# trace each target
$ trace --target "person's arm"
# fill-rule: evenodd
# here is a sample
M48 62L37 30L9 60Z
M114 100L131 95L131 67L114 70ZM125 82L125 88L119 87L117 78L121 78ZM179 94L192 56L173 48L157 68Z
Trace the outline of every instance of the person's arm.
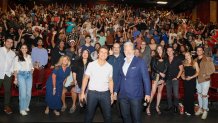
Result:
M83 102L83 100L85 97L85 90L87 86L89 78L89 76L85 74L82 81L81 94L81 98L80 98Z
M74 64L76 65L71 65L75 67L72 67L73 77L74 84L77 85L77 74L78 68L77 70L78 66L77 68L78 64Z
M113 104L114 98L113 90L114 84L112 77L109 77L109 89L111 97L111 104Z
M76 79L77 75L74 71L73 73L73 80L75 85L77 85L77 77Z
M201 34L205 31L206 27L206 25L203 26L205 27L201 30L200 34Z
M207 60L207 66L205 66L209 69L208 70L206 74L207 75L209 76L215 72L215 66L212 60L212 58L208 57L207 58L208 62Z
M186 80L185 73L184 69L181 75L181 78L184 80Z
M56 33L58 32L54 31L52 34L51 44L54 49L55 45L55 41L54 43Z
M49 38L49 36L47 36L46 38L46 42L49 46L50 45Z
M183 70L183 65L179 65L179 72L177 76L175 76L177 77L172 80L178 80L182 74Z
M82 103L85 98L85 91L88 84L88 81L91 75L91 69L92 69L90 65L90 62L87 67L86 72L85 71L84 76L82 82L81 92L80 99Z
M53 95L55 95L56 91L56 74L52 73L52 83L53 91Z
M192 76L191 75L191 79L196 78L199 74L199 66L197 62L195 62L194 66L196 70L195 74Z
M114 98L114 94L113 96L114 90L113 92L114 87L113 76L113 68L111 64L109 79L109 89L111 96L111 104L113 104Z
M3 20L4 24L5 30L8 31L8 29L7 25L6 20Z
M18 44L20 42L22 35L24 30L23 30L19 33Z
M14 84L17 84L18 83L17 79L18 67L18 57L15 57L14 63L12 64L14 64L13 67L14 71L13 69L14 73Z

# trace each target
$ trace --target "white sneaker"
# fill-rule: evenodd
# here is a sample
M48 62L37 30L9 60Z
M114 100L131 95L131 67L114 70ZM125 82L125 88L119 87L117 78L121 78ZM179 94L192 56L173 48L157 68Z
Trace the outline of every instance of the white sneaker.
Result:
M54 113L56 116L60 116L60 112L55 110L54 109Z
M187 112L184 113L188 116L191 116L191 114Z
M25 111L29 112L30 110L28 107Z
M20 110L20 114L23 116L26 116L27 114L27 112L23 110L21 112Z
M206 111L204 111L202 116L201 119L204 120L207 118L208 112Z
M198 110L195 114L197 116L201 115L202 113L203 115L203 112L201 108L199 109Z

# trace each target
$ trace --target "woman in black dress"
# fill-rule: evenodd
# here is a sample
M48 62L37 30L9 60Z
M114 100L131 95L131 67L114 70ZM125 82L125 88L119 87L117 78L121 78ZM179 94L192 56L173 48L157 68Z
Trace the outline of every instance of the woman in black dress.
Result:
M165 58L163 50L163 47L159 45L158 47L157 45L156 53L155 53L156 55L152 58L151 65L151 73L152 83L151 100L150 102L152 102L152 101L157 90L158 90L157 95L156 111L160 116L161 112L159 108L159 105L161 100L162 92L164 85L165 79L164 81L166 70L167 72L167 60ZM151 116L150 110L150 106L149 104L146 110L147 115Z
M75 83L75 87L73 89L73 104L72 109L73 107L73 112L74 112L76 108L76 104L77 96L79 96L81 90L83 75L84 74L86 69L88 65L92 60L90 54L91 53L87 50L83 50L82 53L81 57L76 61L72 68L74 83Z
M183 65L184 67L184 71L182 75L182 79L184 80L184 108L185 114L189 116L194 114L194 96L196 88L196 78L198 75L199 71L199 67L197 63L198 62L194 62L190 53L191 52L186 52L185 55L185 59Z

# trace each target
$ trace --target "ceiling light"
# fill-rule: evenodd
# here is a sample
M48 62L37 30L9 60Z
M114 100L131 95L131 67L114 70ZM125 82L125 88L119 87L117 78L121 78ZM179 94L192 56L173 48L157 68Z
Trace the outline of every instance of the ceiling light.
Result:
M157 4L167 4L169 2L163 1L158 1Z

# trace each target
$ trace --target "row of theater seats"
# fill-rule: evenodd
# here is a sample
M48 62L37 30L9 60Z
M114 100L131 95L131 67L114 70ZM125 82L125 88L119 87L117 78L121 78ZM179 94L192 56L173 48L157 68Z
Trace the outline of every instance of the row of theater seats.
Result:
M47 68L44 72L44 79L41 81L39 81L38 74L39 74L39 70L35 70L33 74L33 81L32 92L32 96L45 96L46 88L45 89L46 82L48 78L52 71L52 70ZM214 73L211 77L212 81L211 83L211 87L209 93L209 97L210 101L218 101L218 73ZM181 79L179 82L179 98L182 99L183 99L184 95L184 91L183 82ZM17 96L19 95L18 88L16 85L12 84L12 88L11 93L12 96ZM166 99L166 88L165 86L162 94L162 98L165 99ZM4 89L2 84L2 87L0 89L0 96L3 96L4 92ZM68 96L70 96L70 93L65 94ZM195 99L197 99L197 97L195 94Z

